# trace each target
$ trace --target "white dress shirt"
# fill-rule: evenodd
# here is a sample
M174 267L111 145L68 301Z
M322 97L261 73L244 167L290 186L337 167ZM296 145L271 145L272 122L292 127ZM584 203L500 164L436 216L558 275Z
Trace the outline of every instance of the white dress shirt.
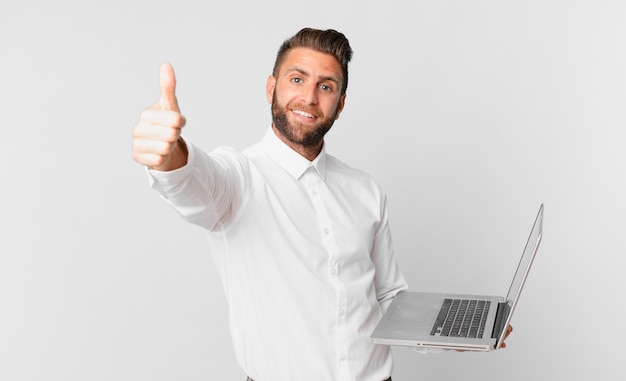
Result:
M407 286L395 260L389 228L386 196L368 174L348 166L323 150L312 163L280 141L270 127L261 142L240 153L228 148L219 148L208 155L189 143L188 165L172 172L149 171L153 185L186 220L209 230L209 250L217 267L228 303L230 330L237 360L244 372L256 381L281 381L304 380L318 381L345 380L381 381L391 376L392 360L389 347L372 343L369 336L393 297Z

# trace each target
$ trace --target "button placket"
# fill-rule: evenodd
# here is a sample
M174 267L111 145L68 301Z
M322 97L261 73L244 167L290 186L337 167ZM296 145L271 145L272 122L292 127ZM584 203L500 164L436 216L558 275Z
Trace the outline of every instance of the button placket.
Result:
M346 372L345 363L348 361L348 348L343 348L341 344L341 338L347 335L346 329L347 309L347 297L345 287L340 278L339 263L339 256L338 247L333 232L331 218L322 198L324 184L322 179L318 175L316 171L309 169L302 179L316 214L322 240L324 246L328 254L328 274L330 282L335 290L337 299L335 306L335 319L337 332L338 344L337 348L339 357L339 363L344 365L339 368Z

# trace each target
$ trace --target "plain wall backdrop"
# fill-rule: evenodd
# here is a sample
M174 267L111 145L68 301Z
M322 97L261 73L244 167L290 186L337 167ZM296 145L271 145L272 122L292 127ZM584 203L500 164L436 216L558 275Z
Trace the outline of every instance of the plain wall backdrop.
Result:
M370 172L389 194L391 225L398 259L412 290L505 293L540 204L545 203L544 239L513 321L515 329L505 350L480 354L450 352L429 356L396 347L394 381L467 379L498 380L597 379L602 373L622 377L623 306L608 307L623 297L626 244L626 150L626 1L483 1L228 1L30 1L2 0L0 7L0 205L0 381L245 380L234 359L224 301L202 230L186 223L148 187L146 173L131 157L131 130L141 110L159 99L158 66L166 60L177 70L179 103L188 120L183 135L207 151L224 144L242 149L260 139L271 120L263 89L280 43L302 27L333 28L346 33L354 49L346 108L327 137L328 151L352 165ZM489 374L468 377L468 368L489 365Z

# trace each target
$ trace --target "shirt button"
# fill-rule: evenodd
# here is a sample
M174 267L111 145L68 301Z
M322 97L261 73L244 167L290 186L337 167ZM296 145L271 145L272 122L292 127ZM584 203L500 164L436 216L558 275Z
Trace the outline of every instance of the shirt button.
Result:
M324 228L324 230L323 230L325 235L328 235L330 233L330 229L328 228Z
M339 316L344 316L345 314L345 309L343 308L341 308L339 312Z
M340 359L340 361L345 361L347 357L346 354L341 354Z

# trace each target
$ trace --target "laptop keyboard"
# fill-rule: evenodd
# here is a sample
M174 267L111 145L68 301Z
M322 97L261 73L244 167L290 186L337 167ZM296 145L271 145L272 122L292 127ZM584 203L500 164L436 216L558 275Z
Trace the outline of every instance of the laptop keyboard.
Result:
M490 305L490 301L486 300L460 299L445 298L444 302L433 327L430 334L432 336L439 334L439 336L479 338L483 337L486 321Z

